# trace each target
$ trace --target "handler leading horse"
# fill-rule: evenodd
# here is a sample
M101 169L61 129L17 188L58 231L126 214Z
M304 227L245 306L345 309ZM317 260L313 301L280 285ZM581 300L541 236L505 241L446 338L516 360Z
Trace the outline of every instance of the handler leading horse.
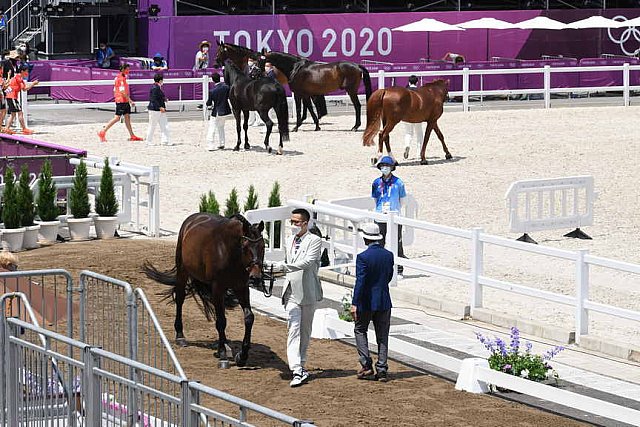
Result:
M374 139L377 133L379 137L377 157L371 159L373 164L383 153L383 142L386 147L387 153L393 158L390 146L389 135L399 121L403 121L411 123L427 122L427 128L425 133L421 150L421 164L426 165L425 153L431 130L435 131L442 144L446 159L451 159L452 157L445 143L444 137L437 124L437 120L442 116L444 103L448 95L448 82L443 80L435 80L415 90L411 90L401 87L393 87L377 90L372 94L367 103L367 125L363 137L363 145L370 146L375 144ZM383 128L379 133L380 127L381 121Z
M176 335L176 343L181 346L187 345L183 331L182 312L183 304L187 295L193 296L200 300L201 306L208 320L215 314L219 343L218 350L221 366L225 366L227 362L227 351L225 330L226 326L224 299L225 291L229 288L233 290L243 310L245 329L241 352L236 355L235 360L238 366L246 365L250 346L252 325L254 320L249 297L249 284L264 289L263 270L263 261L265 244L262 235L265 223L251 224L240 214L227 218L205 213L197 213L188 217L181 226L177 242L174 267L167 271L160 271L146 261L142 269L149 278L172 287L165 294L176 303L176 316L174 324Z

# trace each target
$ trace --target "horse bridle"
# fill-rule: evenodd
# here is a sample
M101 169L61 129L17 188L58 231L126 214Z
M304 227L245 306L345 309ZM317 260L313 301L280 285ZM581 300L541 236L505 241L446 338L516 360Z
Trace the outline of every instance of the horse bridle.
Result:
M263 267L261 271L261 279L260 279L262 287L261 290L266 298L272 296L272 291L274 284L275 279L273 273L273 266L270 267L270 271L265 270L263 262ZM250 248L252 256L252 260L246 268L246 271L248 271L254 266L259 264L256 251L252 248ZM247 241L250 243L257 243L261 240L265 239L261 236L253 239L243 235L242 239ZM268 289L265 283L265 275L270 283Z

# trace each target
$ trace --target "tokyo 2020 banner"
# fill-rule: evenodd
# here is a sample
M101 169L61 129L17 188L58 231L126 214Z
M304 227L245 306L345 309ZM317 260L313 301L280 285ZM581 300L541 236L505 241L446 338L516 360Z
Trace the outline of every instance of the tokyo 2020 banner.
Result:
M476 29L463 31L434 33L404 33L391 30L396 27L428 17L452 24L489 16L511 22L517 22L542 15L567 23L598 14L621 20L634 18L640 15L640 9L609 9L604 11L598 10L503 11L366 14L220 16L161 16L154 20L140 20L141 49L151 56L158 51L167 58L171 68L192 68L199 41L208 40L215 44L219 40L250 47L255 50L267 49L288 52L315 60L325 61L348 60L356 62L367 60L396 63L418 62L422 59L441 59L448 51L464 55L468 61L483 61L495 56L522 59L538 59L542 55L560 55L579 58L596 57L603 53L622 55L635 53L640 46L640 31L635 29L533 30L510 29L506 30L494 30Z

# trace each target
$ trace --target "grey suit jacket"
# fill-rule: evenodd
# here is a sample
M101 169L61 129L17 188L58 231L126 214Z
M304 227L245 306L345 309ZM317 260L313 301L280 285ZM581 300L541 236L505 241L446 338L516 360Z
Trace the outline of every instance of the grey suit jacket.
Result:
M283 305L289 300L296 304L302 305L313 304L323 299L323 293L318 275L318 271L320 266L321 250L321 238L308 232L302 238L298 251L294 253L293 240L293 236L287 238L285 249L286 256L285 263L286 280L287 284L283 293Z

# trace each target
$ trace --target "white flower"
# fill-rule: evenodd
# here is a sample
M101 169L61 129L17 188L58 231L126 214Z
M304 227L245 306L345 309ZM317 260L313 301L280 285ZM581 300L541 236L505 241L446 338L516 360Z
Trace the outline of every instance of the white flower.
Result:
M521 377L524 378L528 378L529 374L529 370L527 369L523 369L520 374Z

